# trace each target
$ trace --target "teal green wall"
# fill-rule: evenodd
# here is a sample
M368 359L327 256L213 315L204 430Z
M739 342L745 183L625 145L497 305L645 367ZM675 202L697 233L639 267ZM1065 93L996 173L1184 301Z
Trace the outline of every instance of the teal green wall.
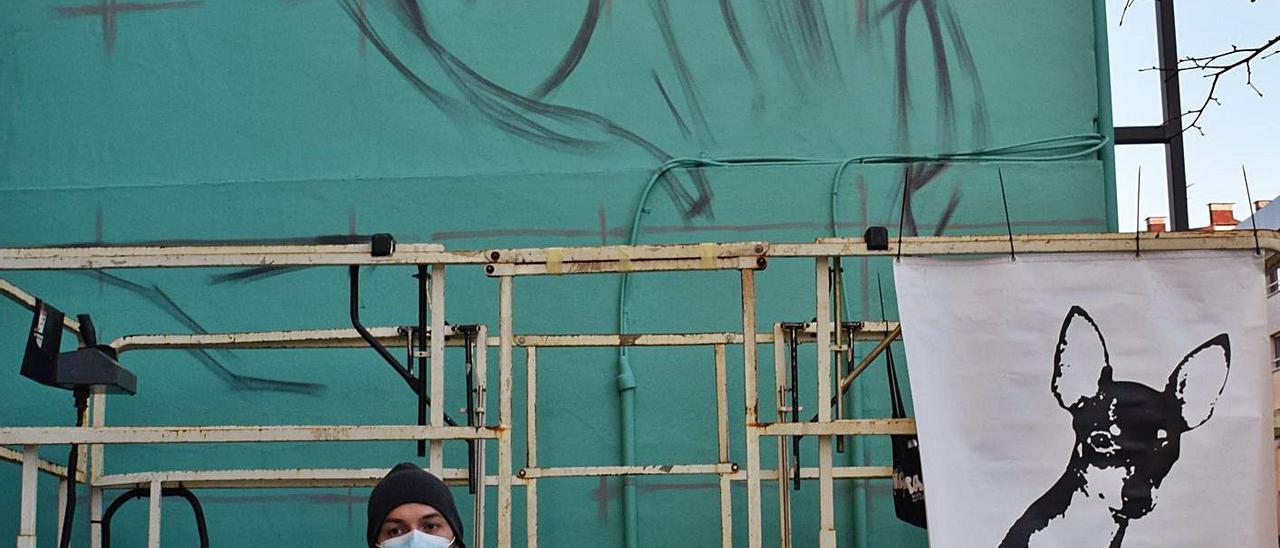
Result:
M717 2L427 2L427 41L419 40L388 2L350 0L391 53L421 82L416 88L360 31L342 3L331 1L179 2L104 18L70 1L15 3L0 23L0 247L189 240L299 239L390 231L401 241L434 241L455 248L624 244L641 188L669 157L847 157L881 153L933 154L1094 132L1098 105L1092 11L1067 2L844 1L732 4L741 51ZM108 420L113 425L170 424L412 423L412 394L371 351L133 352L123 362L140 377L137 397L112 397ZM131 333L338 327L347 326L345 270L329 267L223 283L220 270L2 274L71 313L92 312L105 339ZM739 166L678 173L653 193L639 238L641 242L806 241L830 234L832 166ZM1002 233L1005 229L995 168L1003 169L1016 232L1100 231L1109 225L1104 163L1090 155L1066 161L949 164L911 194L912 231L924 234ZM540 458L544 465L614 464L620 457L614 351L546 350L540 354ZM712 462L716 453L711 349L636 349L638 457L640 463ZM360 545L366 490L202 490L215 545ZM109 449L109 472L230 467L388 467L413 455L412 443L124 447ZM631 279L631 331L740 330L736 273L638 275ZM615 329L617 278L603 275L516 281L516 332L608 332ZM713 546L719 537L714 477L639 478L640 545ZM566 479L541 482L542 543L552 546L614 545L621 540L620 482ZM16 372L29 315L7 304L0 311L0 356L12 366L0 386L0 425L69 424L71 397L21 379ZM924 546L924 534L894 519L888 481L839 482L837 520L843 546ZM854 165L843 174L837 201L840 234L860 234L867 224L898 227L904 165ZM759 325L812 318L812 262L776 260L759 276ZM366 270L362 314L370 326L414 322L412 268ZM497 284L472 267L448 275L448 322L496 324ZM845 261L851 308L857 317L876 318L875 273L889 271L882 260ZM885 374L879 365L857 383L849 405L865 417L888 416ZM16 535L19 466L0 463L0 539ZM795 495L796 546L816 545L816 484ZM145 535L145 503L133 502L114 521L118 545L137 545ZM166 501L165 545L194 544L188 510ZM837 457L844 464L888 464L888 439L872 439ZM39 535L52 542L54 481L43 478ZM731 411L742 408L741 348L730 348ZM462 402L461 355L450 354L449 401ZM734 486L736 539L745 543L745 492ZM765 489L766 540L776 540L774 490ZM538 102L558 64L574 68ZM762 385L772 385L771 351L762 347ZM741 426L733 429L733 459L744 462ZM448 466L465 466L463 446L449 447ZM566 51L590 31L576 66ZM523 497L516 493L516 533L523 535ZM247 382L236 374L312 385ZM50 447L42 455L61 462L66 448ZM465 489L457 491L464 515L470 515ZM806 440L806 460L815 461L815 441Z

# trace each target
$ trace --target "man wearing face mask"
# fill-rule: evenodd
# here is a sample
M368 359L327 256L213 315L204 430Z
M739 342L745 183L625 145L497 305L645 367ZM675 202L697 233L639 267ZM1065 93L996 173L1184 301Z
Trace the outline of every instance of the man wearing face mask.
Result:
M441 548L448 547L465 548L462 525L449 489L440 479L408 461L395 466L373 489L368 504L367 540L369 548Z

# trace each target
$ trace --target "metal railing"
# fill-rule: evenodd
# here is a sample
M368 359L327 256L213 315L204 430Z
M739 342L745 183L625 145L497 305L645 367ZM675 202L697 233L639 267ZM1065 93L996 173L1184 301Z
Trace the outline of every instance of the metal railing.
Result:
M468 469L484 470L485 443L497 444L497 472L481 479L496 490L496 547L512 546L513 487L525 489L528 547L537 546L539 482L569 477L707 475L718 477L723 546L731 546L735 525L730 491L733 482L746 483L746 545L755 548L763 544L762 484L774 480L779 488L778 528L784 545L789 544L791 511L787 483L794 473L783 448L791 436L815 436L818 440L817 467L799 467L799 479L818 482L818 536L822 547L836 546L834 480L889 477L888 466L834 466L832 441L838 437L915 433L911 419L845 419L828 405L903 330L894 322L862 322L852 340L877 342L875 349L854 368L834 376L832 356L852 344L835 333L829 263L835 257L1006 254L1012 241L1018 253L1075 252L1133 253L1139 242L1143 252L1218 249L1255 250L1254 234L1241 232L1201 233L916 237L890 243L887 249L869 249L861 239L829 239L793 244L746 243L510 249L453 252L431 244L401 245L391 256L371 257L368 245L334 245L23 248L0 249L0 270L40 270L254 266L424 265L431 269L429 348L418 350L429 358L443 357L445 347L464 344L464 337L444 322L445 268L481 268L498 283L498 333L491 337L483 324L476 333L474 398L482 421L475 427L445 425L445 360L429 359L430 417L425 425L168 426L107 426L105 394L93 393L88 424L82 427L0 427L0 459L23 464L18 547L35 546L36 486L39 471L69 482L68 470L38 458L40 445L87 444L89 465L74 472L75 480L89 485L92 546L100 547L104 489L148 488L151 494L149 546L159 546L160 494L163 488L356 487L376 484L385 469L265 469L166 471L105 474L104 444L226 443L397 440L428 440L428 469L454 486L470 481ZM538 462L538 350L545 347L708 346L715 377L717 461L655 465L549 467ZM525 276L736 269L739 274L742 330L735 332L551 335L513 333L515 280ZM811 422L785 421L783 393L801 388L786 381L783 323L761 332L757 328L756 276L773 259L813 260L815 319L790 336L815 348L816 360L816 417ZM354 329L236 333L133 335L110 343L120 353L153 349L364 348L367 340ZM731 438L726 359L727 346L742 346L745 439ZM525 467L514 467L514 348L524 348ZM771 423L761 416L757 352L760 344L774 344L776 412ZM466 468L445 468L443 445L449 439L480 445L477 462ZM487 414L487 350L497 347L497 417ZM485 546L485 488L474 492L473 546ZM401 328L369 328L368 334L383 345L414 344ZM764 469L761 457L761 439L777 438L778 468ZM0 294L30 308L36 298L0 279ZM1263 250L1280 251L1280 234L1265 230L1258 234ZM744 445L745 463L732 462L730 449L736 443ZM79 326L69 319L64 327L76 333Z

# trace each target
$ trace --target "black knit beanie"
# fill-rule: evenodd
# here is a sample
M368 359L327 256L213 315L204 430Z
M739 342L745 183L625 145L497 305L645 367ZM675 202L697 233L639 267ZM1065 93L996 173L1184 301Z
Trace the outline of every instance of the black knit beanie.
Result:
M371 493L368 504L367 540L370 548L376 547L377 535L386 516L398 506L408 503L419 503L431 506L440 512L449 524L455 536L454 547L465 548L462 523L459 517L450 491L443 481L414 464L409 462L404 462L395 466L376 486Z

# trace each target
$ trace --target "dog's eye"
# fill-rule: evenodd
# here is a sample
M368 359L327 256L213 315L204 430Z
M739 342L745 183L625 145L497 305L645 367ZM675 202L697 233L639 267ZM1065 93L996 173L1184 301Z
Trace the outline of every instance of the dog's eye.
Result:
M1120 448L1115 442L1111 433L1104 431L1094 431L1087 437L1087 442L1094 451L1105 455L1109 455L1117 452Z

